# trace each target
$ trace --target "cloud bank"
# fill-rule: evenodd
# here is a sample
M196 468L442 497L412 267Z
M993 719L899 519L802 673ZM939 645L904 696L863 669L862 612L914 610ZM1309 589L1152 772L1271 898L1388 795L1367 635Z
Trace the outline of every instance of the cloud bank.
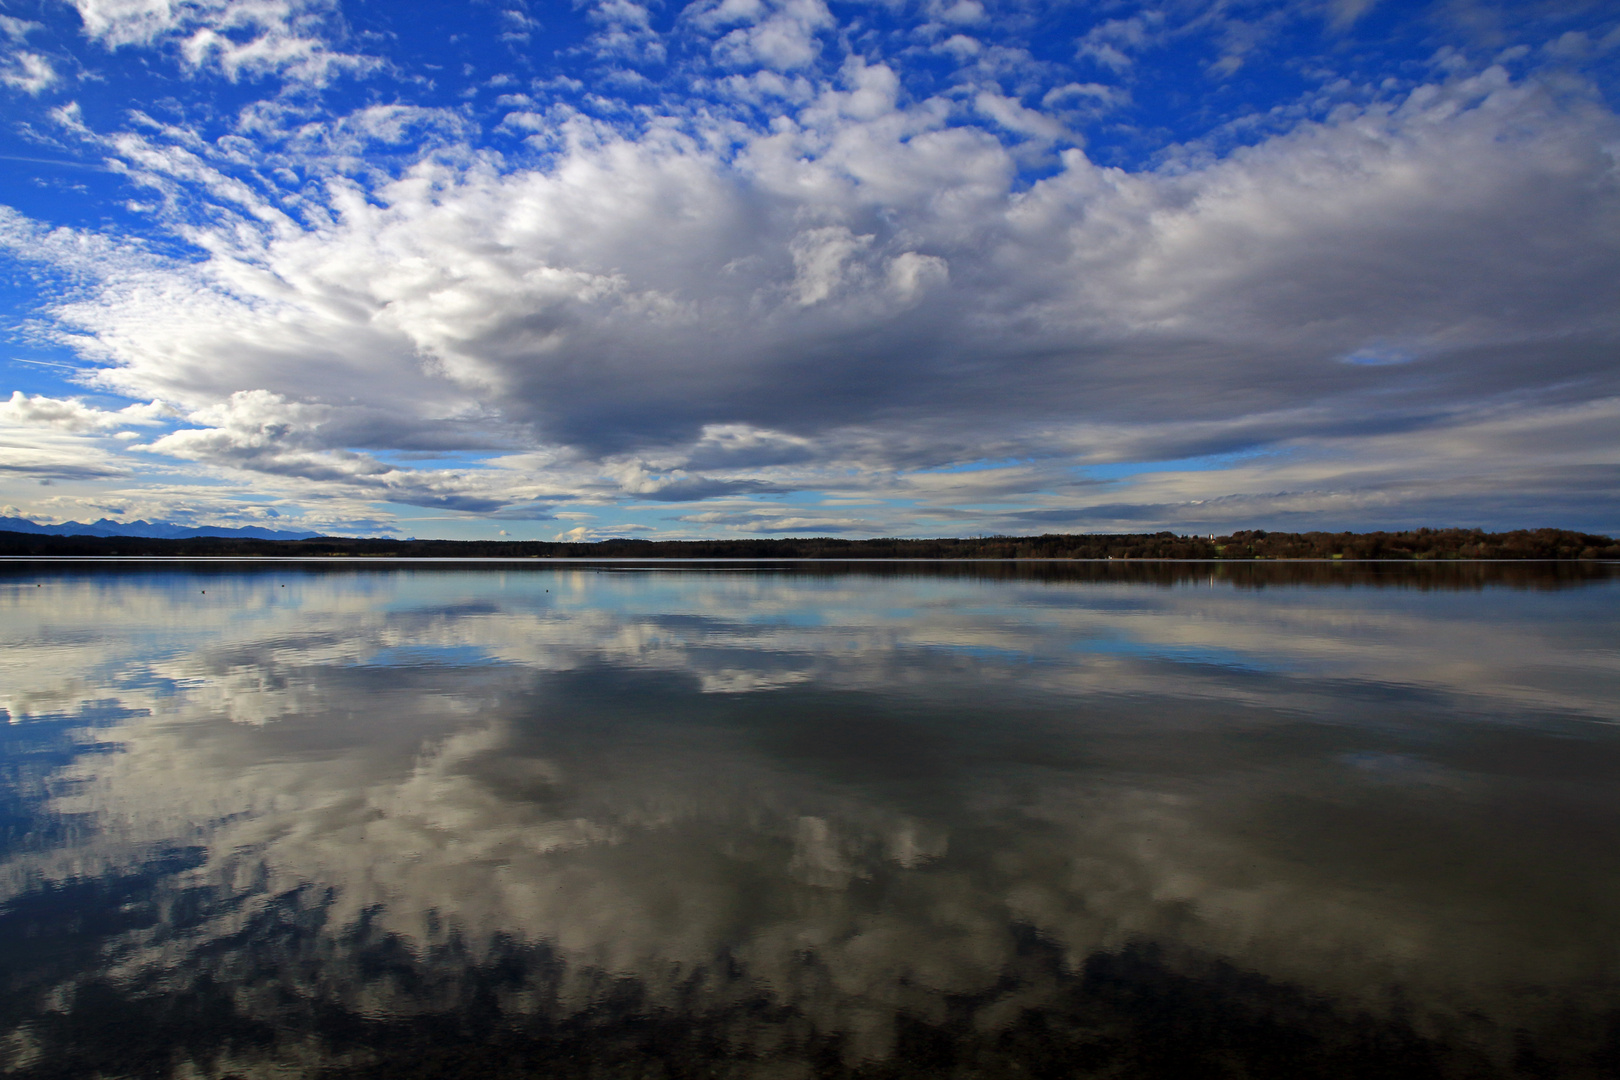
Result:
M771 531L879 533L1462 523L1620 527L1620 331L1610 283L1620 278L1620 130L1602 74L1526 45L1477 60L1456 45L1353 79L1340 75L1129 156L1150 135L1134 99L1152 96L1151 57L1208 39L1207 97L1219 99L1225 77L1307 32L1331 40L1366 23L1360 7L1317 20L1279 5L1266 22L1142 13L1078 31L1062 64L1030 53L1033 27L968 4L841 19L820 3L704 4L658 15L626 1L589 8L574 39L548 42L564 75L519 77L532 52L450 104L406 99L406 67L428 56L338 51L367 42L333 5L79 2L83 56L105 63L155 48L205 101L251 82L267 90L208 123L126 109L93 121L65 87L34 136L105 165L137 224L121 230L10 210L0 219L0 247L56 290L35 294L26 333L85 366L51 407L71 414L86 391L132 401L175 418L156 438L86 444L85 453L143 481L78 497L157 506L168 484L249 488L294 514L373 520L419 507L545 520L566 504L608 534L649 516L664 535ZM1607 49L1596 25L1580 31L1592 57ZM13 409L0 425L38 427Z

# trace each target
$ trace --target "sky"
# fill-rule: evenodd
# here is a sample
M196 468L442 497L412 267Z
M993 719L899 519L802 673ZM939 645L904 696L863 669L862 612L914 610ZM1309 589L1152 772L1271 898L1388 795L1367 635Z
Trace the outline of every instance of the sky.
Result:
M1620 10L1608 3L1468 0L1076 0L755 0L385 3L368 0L0 0L0 514L48 522L102 518L448 538L868 536L1549 526L1620 534Z

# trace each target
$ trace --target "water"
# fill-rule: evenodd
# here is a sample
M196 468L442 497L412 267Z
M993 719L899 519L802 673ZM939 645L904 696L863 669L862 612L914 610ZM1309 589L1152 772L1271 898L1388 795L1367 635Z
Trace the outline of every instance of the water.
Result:
M1152 566L462 567L7 564L0 574L0 986L0 1069L15 1077L319 1076L1614 1077L1620 1061L1620 566Z

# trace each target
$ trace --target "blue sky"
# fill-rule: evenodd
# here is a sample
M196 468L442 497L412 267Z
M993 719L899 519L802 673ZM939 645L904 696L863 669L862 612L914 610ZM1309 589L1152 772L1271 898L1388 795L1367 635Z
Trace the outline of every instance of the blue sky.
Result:
M1606 3L1351 0L1046 3L747 1L391 4L345 0L0 0L0 326L0 513L49 522L103 517L446 537L870 535L1547 525L1620 533L1620 123L1615 115L1620 16Z

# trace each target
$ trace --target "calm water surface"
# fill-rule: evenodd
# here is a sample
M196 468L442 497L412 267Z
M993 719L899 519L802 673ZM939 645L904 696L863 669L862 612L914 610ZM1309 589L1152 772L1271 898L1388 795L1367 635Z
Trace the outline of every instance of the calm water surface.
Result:
M0 573L0 1070L17 1077L318 1076L1615 1077L1620 1056L1620 568L1507 566L633 567L9 566Z

